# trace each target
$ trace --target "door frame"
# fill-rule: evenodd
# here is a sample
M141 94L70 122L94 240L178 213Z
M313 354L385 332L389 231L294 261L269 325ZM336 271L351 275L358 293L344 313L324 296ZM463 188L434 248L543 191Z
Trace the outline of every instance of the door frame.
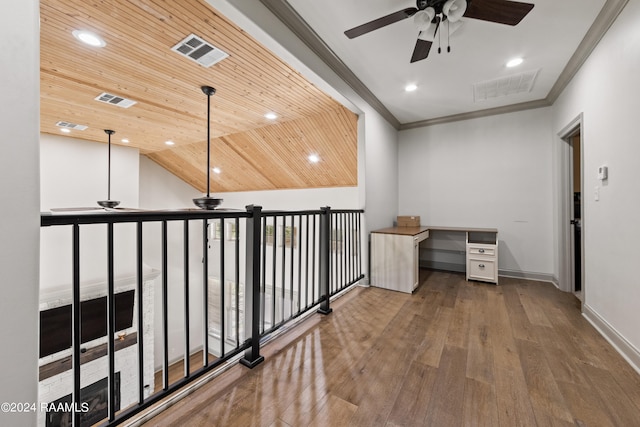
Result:
M584 133L583 112L576 117L558 132L559 142L557 146L557 161L558 169L557 192L557 206L556 215L558 246L558 284L560 289L567 292L575 292L574 256L581 256L581 287L584 302L586 296L584 260L585 232L585 212L584 205L585 201L584 180ZM574 248L574 236L570 222L573 217L573 155L572 138L579 133L580 135L580 162L581 222L582 226L580 254L576 254Z

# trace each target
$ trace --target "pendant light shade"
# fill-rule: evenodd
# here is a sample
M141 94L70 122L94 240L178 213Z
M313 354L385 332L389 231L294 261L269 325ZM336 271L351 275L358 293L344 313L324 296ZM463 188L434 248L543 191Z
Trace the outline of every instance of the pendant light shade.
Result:
M210 166L211 150L210 121L210 104L211 96L215 94L216 90L210 86L202 86L201 88L202 92L206 95L208 100L207 107L207 171L206 175L207 177L207 193L205 197L193 199L195 205L202 209L213 210L222 203L223 199L210 197L210 176L211 168Z
M114 130L106 129L104 131L108 136L108 183L107 200L100 201L96 202L101 206L105 208L114 208L120 204L120 201L111 200L110 193L111 184L110 186L111 158L111 137L115 132Z

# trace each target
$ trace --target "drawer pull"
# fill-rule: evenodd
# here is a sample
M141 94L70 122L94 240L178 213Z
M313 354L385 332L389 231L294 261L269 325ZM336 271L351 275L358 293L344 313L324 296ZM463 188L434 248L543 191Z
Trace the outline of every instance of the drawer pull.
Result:
M479 253L484 253L485 251L485 250L481 248L481 249L478 250Z
M485 268L485 265L483 264L479 264L478 267L481 268Z

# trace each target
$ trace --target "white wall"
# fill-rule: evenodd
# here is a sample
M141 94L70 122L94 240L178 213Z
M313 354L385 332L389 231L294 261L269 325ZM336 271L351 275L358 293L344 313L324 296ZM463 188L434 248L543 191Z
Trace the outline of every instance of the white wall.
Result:
M69 137L41 134L40 139L40 186L41 190L40 207L43 212L56 208L98 207L97 200L107 200L107 144L74 139ZM41 278L40 285L41 291L62 286L69 286L72 282L72 239L70 227L48 227L41 229L41 248L40 252ZM134 208L138 206L138 175L139 153L138 149L112 145L111 170L111 199L121 201L121 206ZM81 228L81 283L105 282L107 275L107 260L106 226L89 226ZM116 278L135 276L135 227L130 225L115 225L115 256Z
M316 210L327 205L336 209L359 209L358 187L337 187L335 188L301 189L263 191L234 192L218 193L214 195L223 199L222 208L232 208L243 209L250 204L262 206L263 210Z
M499 231L499 262L501 271L507 270L532 277L551 278L553 271L552 161L551 108L545 108L419 128L400 132L399 153L399 209L400 215L420 215L423 225L445 226L496 227Z
M636 263L640 256L638 241L640 234L640 223L636 220L640 215L640 169L638 165L640 154L637 123L640 110L640 36L640 2L630 1L578 73L553 106L553 131L558 132L582 112L584 124L582 136L584 163L583 232L585 249L585 310L609 328L608 333L622 339L633 348L636 367L640 368L640 311L637 306L640 299ZM596 179L597 168L602 165L609 166L609 179L605 183ZM600 201L594 201L594 189L600 186Z
M0 283L0 325L0 340L3 344L0 353L0 402L37 403L38 309L38 296L39 200L38 140L39 118L39 2L35 0L24 0L12 3L10 13L5 9L0 17L0 79L5 107L0 119L2 154L0 158L0 193L2 197L2 211L0 225L0 269L2 276ZM0 426L34 426L37 419L35 412L6 413L2 411L0 415Z

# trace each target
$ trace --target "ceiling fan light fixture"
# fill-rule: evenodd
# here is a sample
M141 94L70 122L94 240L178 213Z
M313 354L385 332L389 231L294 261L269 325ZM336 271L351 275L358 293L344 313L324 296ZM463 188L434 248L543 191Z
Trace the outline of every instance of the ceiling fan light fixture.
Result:
M435 15L435 9L432 7L428 7L423 10L416 12L413 19L414 24L419 31L423 32L427 32Z
M455 22L459 20L463 16L466 11L467 7L467 0L447 0L443 7L443 12L444 14L450 22Z
M522 64L523 62L523 58L519 57L509 60L506 64L506 65L508 68L512 68Z

